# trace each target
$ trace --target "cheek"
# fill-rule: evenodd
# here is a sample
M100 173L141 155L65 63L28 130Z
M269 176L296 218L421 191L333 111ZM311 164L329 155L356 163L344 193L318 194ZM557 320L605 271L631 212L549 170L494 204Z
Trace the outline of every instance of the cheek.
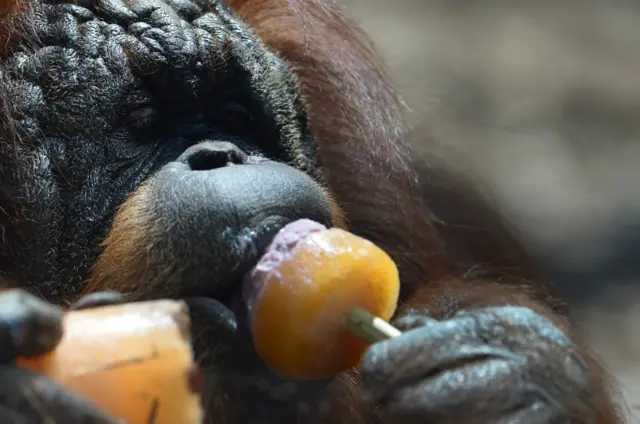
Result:
M153 222L153 214L149 207L152 203L150 191L146 185L142 185L120 208L115 216L109 233L104 243L104 250L93 269L91 277L85 285L80 297L95 292L109 290L121 292L129 301L147 293L147 289L139 286L149 262L146 255L153 247L153 242L162 238Z
M49 235L60 219L58 211L60 203L60 192L55 180L55 172L47 154L41 149L28 149L16 146L9 152L4 152L2 160L8 165L4 166L0 178L0 205L2 209L2 220L9 220L9 227L18 226L23 229L18 233L25 237L41 238L45 235Z
M0 267L5 278L36 283L42 280L51 280L53 276L49 266L55 260L64 216L60 212L60 193L56 183L51 163L45 153L37 149L27 149L22 146L12 146L0 153L0 161L4 164L0 170L0 235L2 242L0 246Z

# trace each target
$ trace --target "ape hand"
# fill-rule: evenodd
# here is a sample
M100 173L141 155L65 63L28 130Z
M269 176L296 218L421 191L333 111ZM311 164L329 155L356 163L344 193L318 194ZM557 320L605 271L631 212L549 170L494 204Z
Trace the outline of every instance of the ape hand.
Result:
M448 320L440 321L423 316L410 315L393 322L406 333L399 337L370 346L361 363L365 393L382 408L382 413L389 416L389 422L408 423L569 423L585 412L578 405L585 405L592 395L586 367L568 337L547 319L528 308L507 306L461 311Z
M0 292L0 415L3 424L37 424L42 423L89 424L113 424L121 422L109 417L88 402L68 392L50 380L11 363L16 357L41 355L54 349L60 340L62 333L62 310L20 290L8 290ZM81 300L75 309L91 307L121 301L117 294L99 293Z

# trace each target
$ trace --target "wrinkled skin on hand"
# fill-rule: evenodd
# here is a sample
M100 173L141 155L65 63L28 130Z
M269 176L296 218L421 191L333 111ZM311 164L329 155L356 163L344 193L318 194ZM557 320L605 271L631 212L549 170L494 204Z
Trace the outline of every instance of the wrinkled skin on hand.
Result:
M405 334L396 338L371 346L363 358L361 368L366 392L372 401L380 404L388 422L408 424L417 423L561 423L578 422L580 405L588 404L593 396L586 366L569 338L549 320L526 307L504 306L462 310L445 320L437 320L415 312L405 315L394 322Z
M50 380L13 364L13 360L17 357L37 356L52 351L60 340L62 335L62 310L25 292L18 290L0 291L0 381L13 383L0 385L0 416L3 424L71 423L112 424L121 422L106 415L88 402L68 392ZM81 299L70 309L83 309L122 302L122 298L118 294L106 292L92 294Z

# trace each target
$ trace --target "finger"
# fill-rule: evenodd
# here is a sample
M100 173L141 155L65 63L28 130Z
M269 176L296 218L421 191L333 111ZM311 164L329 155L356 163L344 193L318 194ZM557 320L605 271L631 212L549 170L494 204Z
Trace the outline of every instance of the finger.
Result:
M0 363L5 363L11 361L17 357L28 357L41 355L49 352L55 348L62 336L62 310L57 307L21 290L8 290L0 293Z
M406 312L400 317L395 319L390 323L403 332L406 332L415 329L432 325L436 325L442 322L418 312L411 310Z
M467 363L491 358L509 361L518 361L519 357L503 347L487 345L485 341L475 330L473 321L467 317L435 324L409 331L398 337L370 346L363 357L360 366L363 380L368 394L374 401L383 397L390 391L417 380L428 378L438 372L459 367Z
M123 295L117 292L109 291L103 291L89 294L81 298L70 307L69 310L81 310L104 306L120 304L125 302Z
M478 332L489 344L502 346L510 351L518 353L526 363L526 370L529 380L534 384L545 387L550 399L580 398L588 402L594 394L590 383L588 367L567 335L547 318L528 308L512 306L507 307L496 307L457 313L458 317L469 317L475 321ZM548 379L551 374L554 379Z
M573 349L573 344L567 335L547 318L527 307L515 306L504 306L500 307L490 307L473 310L460 310L454 317L461 318L467 317L474 319L478 331L482 333L488 340L506 343L513 347L529 347L543 342L567 349Z
M0 417L2 417L2 423L13 424L67 423L82 424L124 424L124 422L110 417L89 402L63 390L56 384L48 379L16 366L7 366L0 367L0 392Z
M236 332L238 327L236 315L226 306L217 300L211 298L197 297L192 297L184 299L188 306L192 322L200 325L193 324L192 327L198 327L201 336L215 336L223 332L228 334L232 334Z
M380 402L381 408L398 422L436 422L452 420L456 422L494 422L501 418L521 415L517 411L525 409L530 405L537 404L547 408L556 407L547 402L541 394L541 388L530 385L519 370L520 365L497 359L486 359L476 363L464 365L456 369L449 370L405 386L387 394Z
M552 407L541 402L536 402L525 407L514 410L505 414L500 418L494 421L495 424L563 424L568 422L567 415L563 413L557 408Z
M191 297L184 299L188 306L191 323L191 336L196 356L201 360L200 356L204 355L205 362L216 361L218 356L229 349L228 342L231 340L236 340L237 328L238 328L234 312L218 301L214 299L201 297ZM217 354L211 357L213 352Z

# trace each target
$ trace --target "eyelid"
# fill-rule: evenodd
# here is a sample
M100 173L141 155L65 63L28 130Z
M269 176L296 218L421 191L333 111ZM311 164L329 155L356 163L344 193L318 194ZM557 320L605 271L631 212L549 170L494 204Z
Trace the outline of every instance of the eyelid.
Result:
M157 116L157 111L153 107L149 106L141 106L130 113L127 119L128 123L132 126L138 128L143 128L148 126L153 123L153 122Z
M230 102L225 104L224 111L225 116L236 114L237 115L242 115L243 119L253 120L254 118L251 112L248 107L243 104L239 102Z

